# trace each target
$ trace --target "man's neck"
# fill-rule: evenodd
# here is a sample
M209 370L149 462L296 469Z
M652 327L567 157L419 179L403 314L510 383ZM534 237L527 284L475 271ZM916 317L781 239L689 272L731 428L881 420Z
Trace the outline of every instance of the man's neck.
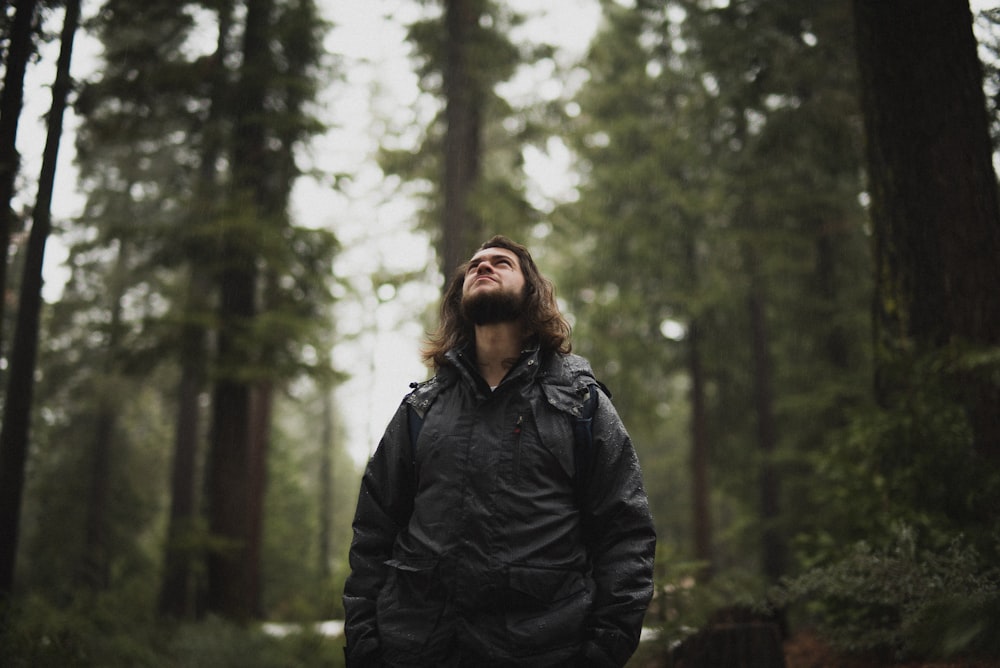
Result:
M523 327L521 321L490 324L492 325L477 325L475 333L476 359L479 372L491 387L498 386L510 368L516 363L520 356L523 342Z

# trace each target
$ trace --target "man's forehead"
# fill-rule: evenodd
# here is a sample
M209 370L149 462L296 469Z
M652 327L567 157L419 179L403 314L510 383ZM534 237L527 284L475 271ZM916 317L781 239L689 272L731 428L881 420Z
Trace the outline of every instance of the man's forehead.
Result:
M470 260L470 262L484 259L490 259L500 257L505 257L513 260L517 263L518 259L517 254L505 248L499 247L491 247L489 248L483 249L475 253Z

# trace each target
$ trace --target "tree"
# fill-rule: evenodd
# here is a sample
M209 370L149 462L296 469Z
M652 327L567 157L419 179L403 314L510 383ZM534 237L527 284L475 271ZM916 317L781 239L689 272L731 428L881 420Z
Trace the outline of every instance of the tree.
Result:
M42 271L45 245L51 228L51 205L64 113L71 87L70 67L74 40L80 17L80 0L67 0L55 80L52 91L52 103L48 118L46 138L37 196L32 218L33 222L28 244L17 319L0 440L0 518L0 602L8 597L13 589L16 551L19 537L19 520L29 439L41 307Z
M207 476L209 530L223 545L209 553L207 609L239 620L260 615L260 557L267 458L275 387L302 371L294 346L314 340L320 314L330 302L327 280L336 244L333 235L319 230L303 230L290 225L288 209L294 179L299 176L294 157L296 145L321 128L305 111L314 94L323 25L311 0L249 0L244 20L242 62L232 91L231 134L228 145L232 171L214 278L219 298L211 434Z
M216 166L223 153L225 102L228 89L226 64L233 25L233 1L218 4L218 34L215 51L204 64L208 71L208 110L203 123L197 181L185 227L189 241L184 255L190 260L184 299L179 347L180 378L177 387L177 411L171 481L171 506L160 595L158 607L162 615L178 618L191 617L196 613L194 575L201 544L196 487L201 438L201 399L206 388L207 374L211 280L209 268L214 252L214 245L205 245L202 232L204 212L212 212L212 218L220 214L218 201L221 197L220 178Z
M4 59L5 71L2 91L0 95L0 251L2 255L0 259L0 349L3 341L2 328L7 298L7 259L14 219L11 207L20 160L16 146L17 133L23 102L25 73L29 59L34 51L33 33L38 0L16 0L15 15L10 27L9 38ZM6 16L6 5L2 14Z
M1000 212L979 62L968 3L942 0L924 3L917 12L901 1L854 0L854 8L866 137L876 264L877 391L883 404L891 404L908 386L912 363L923 355L945 351L960 358L948 364L968 368L951 374L969 414L976 452L995 463L1000 456L1000 388L994 379L996 363L961 362L962 347L993 351L1000 342L1000 305L995 288L1000 282Z
M415 22L409 29L409 40L414 44L422 90L436 99L443 109L425 130L418 151L383 151L379 159L383 169L411 181L424 180L430 183L426 220L421 221L436 239L440 271L446 278L489 235L499 232L518 238L537 217L524 199L521 149L533 133L522 112L514 109L496 92L497 85L511 77L519 63L545 48L518 47L509 40L508 31L521 17L491 0L443 0L441 15ZM525 129L511 133L506 123Z

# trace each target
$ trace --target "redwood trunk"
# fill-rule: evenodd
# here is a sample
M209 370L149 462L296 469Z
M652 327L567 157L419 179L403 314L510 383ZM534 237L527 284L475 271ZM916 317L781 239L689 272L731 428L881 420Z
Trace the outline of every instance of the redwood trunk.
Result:
M247 376L256 359L252 343L259 278L257 253L244 234L232 229L222 243L220 260L225 264L219 279L221 329L218 336L218 357L221 376L214 390L212 442L208 474L208 493L211 533L222 542L208 557L208 610L236 620L250 620L257 612L258 564L254 533L258 521L253 514L259 509L253 498L255 455L252 433L253 399L252 383ZM265 133L267 92L271 73L269 31L274 0L248 0L246 12L242 70L235 99L234 168L234 198L239 216L248 224L262 225L268 210L270 173Z
M992 347L1000 343L1000 261L1000 218L980 66L968 3L957 0L926 0L918 5L904 0L855 0L854 5L874 225L876 276L877 389L883 402L907 383L906 373L893 373L891 361L939 349L953 342ZM978 452L1000 459L1000 391L985 373L959 379L966 396Z
M444 156L444 191L441 268L446 281L457 266L468 259L474 249L480 234L477 218L470 206L470 195L479 178L481 120L479 95L469 56L472 45L472 36L480 17L476 0L447 0L445 9L447 59L444 76L446 130Z
M199 446L202 437L200 400L205 392L205 365L208 332L201 322L201 314L209 308L210 282L201 258L196 256L191 263L187 299L188 321L182 330L180 352L181 377L178 387L178 409L171 480L171 507L163 577L158 608L162 615L178 618L197 616L197 609L193 564L196 553L195 535L197 515L196 481ZM224 2L218 8L219 24L216 50L212 59L210 108L203 137L204 144L199 171L200 177L196 202L189 224L196 228L204 224L200 217L216 210L210 203L218 199L216 164L222 149L218 128L223 112L225 60L230 50L226 46L232 27L232 2Z

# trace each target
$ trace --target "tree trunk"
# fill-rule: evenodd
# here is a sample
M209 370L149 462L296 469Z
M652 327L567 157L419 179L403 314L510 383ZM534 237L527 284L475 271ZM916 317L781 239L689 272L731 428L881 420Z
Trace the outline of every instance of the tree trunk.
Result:
M472 35L480 18L477 0L448 0L445 5L446 41L447 56L444 73L445 109L446 124L444 144L444 207L441 249L441 269L446 282L454 270L471 255L481 236L480 224L470 205L470 195L476 186L480 173L481 102L470 53L473 43Z
M209 309L210 280L200 256L191 260L187 300L188 321L182 330L180 352L181 377L178 387L178 409L171 481L171 507L163 577L159 601L160 615L181 619L195 616L198 612L192 562L200 545L195 539L197 529L196 466L201 436L201 415L200 400L205 390L206 349L208 334L200 316ZM227 45L232 27L232 2L225 2L218 9L219 24L216 49L212 61L210 79L210 106L203 133L204 141L199 169L200 179L189 223L195 229L204 226L203 215L216 215L217 207L213 205L220 197L216 164L222 151L220 124L225 93L225 61L229 51Z
M67 0L55 81L52 90L52 104L48 117L46 138L32 225L27 248L5 401L3 426L0 432L0 602L11 594L13 586L21 504L29 439L31 413L42 301L42 274L45 247L51 227L51 205L64 113L71 88L70 68L73 45L80 14L80 0Z
M714 573L714 554L712 544L711 492L709 479L710 455L705 373L701 350L702 334L699 317L692 317L687 334L688 355L687 362L691 385L690 391L691 413L691 456L692 494L695 558L705 564L702 576L707 579ZM692 238L686 244L685 253L692 293L698 293L698 274L696 246Z
M785 547L782 535L777 523L779 519L780 478L775 466L774 457L777 441L774 411L773 364L770 352L770 341L765 309L765 299L756 255L752 249L747 249L745 254L750 275L748 302L753 373L753 400L757 426L757 439L760 458L759 488L760 492L762 535L762 571L770 581L777 581L785 572Z
M854 11L868 157L876 267L876 388L883 403L907 383L906 367L893 364L955 343L986 347L1000 344L1000 299L996 299L1000 276L1000 217L981 73L968 2L956 0L927 0L916 7L905 0L854 0ZM969 411L978 453L1000 459L1000 388L983 373L959 377Z
M706 579L712 576L714 569L714 556L712 546L712 523L710 501L709 466L710 455L708 437L706 400L705 395L705 374L700 350L701 334L697 320L692 320L688 330L688 369L691 380L690 398L691 402L691 439L692 494L694 513L694 535L695 559L706 563L702 574Z
M24 87L24 78L28 62L34 50L33 28L38 0L17 0L6 52L3 88L0 94L0 354L2 354L3 340L2 325L5 321L5 309L7 298L7 259L14 219L11 207L20 160L16 145L19 120L23 105Z
M200 432L200 414L199 399L204 389L204 374L199 362L204 360L203 350L205 334L201 325L187 325L182 336L182 349L192 351L184 356L178 388L178 412L176 420L174 452L171 473L171 506L164 566L158 608L161 615L177 619L190 618L195 611L191 563L194 553L196 522L196 465Z
M217 347L221 376L214 390L212 443L208 471L208 493L211 533L224 543L210 553L208 568L208 610L239 621L255 616L258 566L252 544L254 527L252 491L253 485L254 446L251 430L253 391L246 374L256 359L250 345L252 327L256 314L256 294L259 282L256 248L243 229L228 230L220 252L224 268L220 274L220 328ZM265 102L270 72L269 26L274 0L248 0L245 22L242 71L235 98L235 129L233 142L234 198L241 226L260 226L267 210L269 175L264 125L266 113Z
M323 583L327 582L332 575L331 564L331 549L333 494L333 470L334 428L334 412L332 398L332 388L324 388L322 395L322 427L318 479L319 497L319 529L318 572Z
M90 477L88 481L89 492L86 501L84 544L84 556L78 576L81 585L96 591L107 589L111 583L111 558L108 540L108 510L112 484L112 463L114 459L114 445L118 411L116 406L110 403L108 394L103 392L98 404L94 432L90 448ZM128 270L128 245L123 241L119 241L119 248L110 288L112 293L108 303L110 313L109 326L109 335L104 354L102 374L105 378L114 378L118 375L115 367L121 335L122 306L124 295L124 278Z

